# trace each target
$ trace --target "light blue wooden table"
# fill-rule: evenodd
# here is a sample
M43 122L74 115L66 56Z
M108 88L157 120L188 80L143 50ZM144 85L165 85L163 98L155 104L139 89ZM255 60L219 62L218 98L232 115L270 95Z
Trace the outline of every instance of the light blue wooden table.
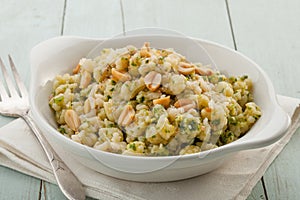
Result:
M258 63L268 74L272 80L277 93L289 96L300 98L300 0L279 0L275 1L267 0L241 0L237 1L229 0L128 0L51 0L46 1L36 0L0 0L0 56L5 58L8 53L12 55L23 78L28 86L30 81L29 60L30 49L39 42L54 36L65 35L75 35L93 37L108 37L127 30L147 26L154 26L173 29L177 30L187 35L215 41L242 52ZM272 164L260 181L256 185L248 199L300 199L300 132L299 128L290 142ZM4 167L0 167L0 199L65 199L57 186L17 172ZM0 117L0 126L7 124L12 119Z

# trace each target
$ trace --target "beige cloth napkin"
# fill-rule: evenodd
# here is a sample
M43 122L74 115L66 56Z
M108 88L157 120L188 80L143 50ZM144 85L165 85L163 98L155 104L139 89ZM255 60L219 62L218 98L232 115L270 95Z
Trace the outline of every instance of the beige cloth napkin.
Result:
M87 168L71 158L60 146L54 146L62 158L85 186L87 196L103 199L200 199L246 199L255 185L275 158L287 143L300 124L300 99L296 99L282 96L278 96L279 103L290 116L293 117L291 126L282 139L273 145L263 148L239 152L234 156L220 168L208 174L185 180L173 182L161 183L140 183L121 180L103 175ZM41 148L33 135L25 123L21 119L17 119L0 129L0 165L8 167L29 175L54 183L56 183L47 160Z

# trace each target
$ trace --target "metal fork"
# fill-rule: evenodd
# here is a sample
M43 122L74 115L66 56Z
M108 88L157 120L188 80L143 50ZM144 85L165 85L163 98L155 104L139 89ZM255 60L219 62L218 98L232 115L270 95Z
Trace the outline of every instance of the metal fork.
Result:
M28 99L28 94L25 86L23 82L22 82L14 64L12 58L8 55L10 65L18 90L15 87L12 80L9 75L4 64L0 57L0 63L3 75L8 91L8 93L3 83L0 80L0 114L5 116L14 117L20 117L24 119L35 135L44 150L51 165L57 182L61 190L65 196L69 199L85 199L85 193L82 185L75 175L71 171L67 166L60 158L41 133L28 113L30 109L30 105Z

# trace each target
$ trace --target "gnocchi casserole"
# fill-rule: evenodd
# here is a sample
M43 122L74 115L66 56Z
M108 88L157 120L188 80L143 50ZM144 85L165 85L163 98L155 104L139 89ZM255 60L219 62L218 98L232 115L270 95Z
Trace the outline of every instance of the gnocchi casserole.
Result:
M253 101L253 87L251 79L247 75L228 77L213 69L200 63L191 63L183 56L171 49L153 49L147 41L140 49L130 45L119 49L103 49L98 57L92 59L82 58L72 72L56 76L53 82L53 89L49 102L50 107L54 110L59 132L74 141L99 150L115 153L140 156L167 156L189 154L195 153L218 147L232 142L243 136L255 123L261 117L261 110Z

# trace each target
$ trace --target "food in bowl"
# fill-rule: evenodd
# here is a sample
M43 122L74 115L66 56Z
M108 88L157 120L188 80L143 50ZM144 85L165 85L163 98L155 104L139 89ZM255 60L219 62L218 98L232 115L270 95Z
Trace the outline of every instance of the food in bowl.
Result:
M228 77L213 69L200 63L191 63L183 56L171 49L159 49L151 48L147 42L139 49L133 46L117 49L103 49L99 56L92 59L82 58L74 69L72 74L59 75L54 79L53 88L49 103L55 114L59 132L77 142L100 150L128 155L147 156L164 156L188 154L196 153L221 146L232 142L245 135L261 116L261 110L253 101L253 87L251 79L246 75L238 77Z

